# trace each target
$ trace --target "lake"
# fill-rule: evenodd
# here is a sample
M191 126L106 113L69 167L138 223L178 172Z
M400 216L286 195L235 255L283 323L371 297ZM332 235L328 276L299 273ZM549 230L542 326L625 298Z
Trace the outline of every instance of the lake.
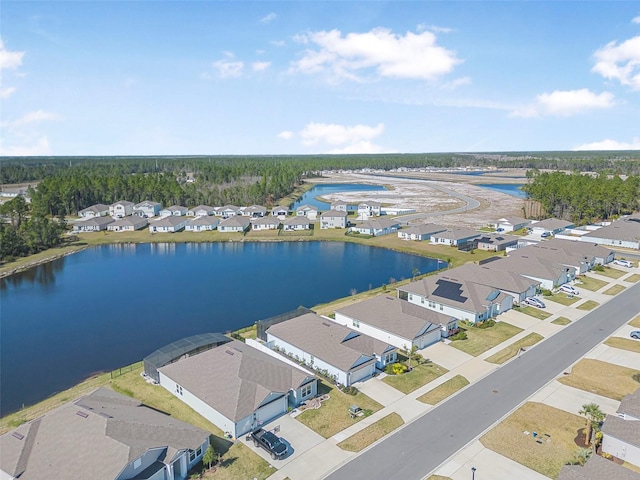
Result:
M310 307L388 283L411 277L414 268L425 274L438 268L436 260L374 247L338 242L225 242L221 243L129 244L94 247L0 280L0 412L2 416L74 385L95 373L134 363L153 351L175 340L202 332L228 332L266 318L293 310L300 306Z
M487 188L503 193L504 193L520 198L526 198L526 193L520 189L525 184L476 184L476 186Z
M330 210L330 203L319 201L316 197L325 196L331 194L343 192L366 191L381 191L386 189L382 186L378 185L360 184L317 184L316 186L304 193L302 197L292 204L291 209L295 211L299 207L306 204L317 208L322 211ZM349 206L348 210L353 211L357 210L357 205Z

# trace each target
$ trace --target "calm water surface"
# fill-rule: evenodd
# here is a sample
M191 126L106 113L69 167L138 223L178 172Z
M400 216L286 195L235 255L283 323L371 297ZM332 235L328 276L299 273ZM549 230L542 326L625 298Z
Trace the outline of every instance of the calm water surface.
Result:
M386 189L380 185L358 184L318 184L308 191L304 193L302 197L297 201L293 203L291 208L294 210L299 207L306 204L317 208L322 211L330 210L330 204L316 199L316 197L343 192L366 191L380 191ZM350 206L349 210L357 210L357 206Z
M99 371L107 371L138 361L156 349L180 338L203 332L226 332L302 306L309 307L350 295L352 288L361 291L410 276L415 267L424 274L437 268L436 260L361 245L327 242L234 243L112 245L92 248L0 280L0 414L4 415L73 385Z
M514 196L520 198L526 198L526 193L520 189L525 184L476 184L476 186L487 188Z

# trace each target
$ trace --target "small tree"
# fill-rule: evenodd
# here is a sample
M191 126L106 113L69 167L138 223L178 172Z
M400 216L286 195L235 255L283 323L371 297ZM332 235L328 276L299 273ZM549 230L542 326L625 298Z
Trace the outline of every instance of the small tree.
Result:
M419 274L420 276L420 270L417 268L413 268L412 273L413 277L412 280L415 281L415 279Z
M210 445L209 445L206 450L202 459L204 464L206 464L208 469L212 468L211 467L211 465L215 460L215 452L212 446Z
M408 357L407 364L407 365L410 371L411 367L411 361L415 356L416 358L416 352L418 348L416 345L412 345L411 349L407 349L406 344L402 350L402 352Z

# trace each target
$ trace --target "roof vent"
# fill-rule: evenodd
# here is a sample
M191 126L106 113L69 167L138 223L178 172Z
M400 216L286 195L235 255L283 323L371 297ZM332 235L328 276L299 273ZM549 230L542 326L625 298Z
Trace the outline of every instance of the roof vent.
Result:
M23 440L25 436L17 432L13 432L12 435L15 438L19 440Z
M233 356L234 354L235 353L230 350L225 350L225 354L226 353L229 355Z
M332 326L330 324L326 322L322 322L322 326L323 325L327 327L328 327Z
M77 411L76 414L77 415L83 418L87 418L89 416L88 413L87 413L83 411Z

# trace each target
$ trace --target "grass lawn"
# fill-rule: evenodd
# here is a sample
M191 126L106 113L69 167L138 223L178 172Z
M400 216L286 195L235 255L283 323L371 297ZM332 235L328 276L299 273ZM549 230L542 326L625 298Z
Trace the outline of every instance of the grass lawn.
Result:
M557 318L551 322L552 324L561 325L563 326L572 323L570 322L572 321L565 317L559 317Z
M517 355L521 348L529 347L537 343L544 338L540 335L536 333L531 333L486 359L487 362L498 364L501 364L514 357Z
M406 394L410 393L423 386L449 371L441 366L430 361L416 365L414 360L411 372L400 375L388 375L382 379L387 384Z
M640 328L640 315L637 316L629 322L629 325Z
M456 340L451 342L451 346L460 350L473 356L477 356L519 333L523 330L505 322L498 322L495 326L485 329L470 327L466 327L467 340Z
M577 306L576 308L580 310L590 311L591 310L600 305L599 304L599 303L592 300L589 300Z
M631 275L625 279L624 280L624 281L632 283L635 283L639 281L640 279L640 274L635 274Z
M612 347L629 351L633 352L640 353L640 341L629 338L611 337L603 343Z
M353 404L357 405L364 410L370 410L373 412L380 410L382 406L364 394L359 392L354 396L343 393L333 386L327 384L325 381L319 380L318 385L318 394L330 394L330 399L323 402L321 408L312 410L306 410L295 418L299 421L325 438L328 438L350 426L364 418L363 416L352 419L349 415L348 408Z
M358 452L382 438L399 427L404 423L401 417L396 413L391 413L381 419L341 442L336 445L342 449L353 452Z
M626 289L624 288L627 288L621 285L613 285L612 287L604 291L603 293L609 295L616 295Z
M442 384L423 395L417 398L417 400L427 404L434 405L440 402L466 386L469 382L463 375L456 375Z
M201 478L215 480L235 480L240 478L245 479L255 479L264 480L273 474L275 470L270 464L248 448L244 444L237 442L224 454L219 465L212 471L208 472Z
M627 272L614 268L606 267L605 266L603 271L595 271L594 269L593 273L615 279L619 278L625 274Z
M567 306L569 306L581 299L575 296L569 296L565 293L556 293L551 296L545 296L543 299L548 300Z
M591 291L596 291L603 287L607 285L607 282L602 280L597 279L584 275L578 276L575 283L578 288L584 288Z
M481 437L480 442L486 447L550 478L556 478L565 463L571 459L578 448L574 441L579 429L584 428L584 418L540 403L528 402L521 407L485 435ZM531 433L525 434L524 432L535 432L539 435L535 439Z
M518 312L524 313L540 320L544 320L552 315L538 308L527 305L528 306L522 306L515 309ZM549 298L548 296L544 299Z
M634 392L638 387L638 382L632 379L632 374L637 373L636 370L592 359L583 359L573 366L571 373L557 379L560 383L620 401L624 396Z

